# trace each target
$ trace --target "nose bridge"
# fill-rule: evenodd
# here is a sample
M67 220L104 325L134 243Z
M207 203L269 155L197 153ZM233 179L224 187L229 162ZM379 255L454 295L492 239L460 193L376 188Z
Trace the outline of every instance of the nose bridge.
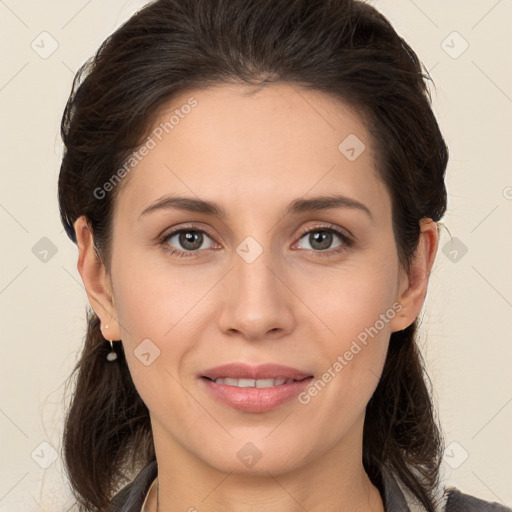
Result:
M262 337L268 332L274 330L286 330L291 327L292 317L288 301L289 296L284 285L276 275L275 267L279 268L279 263L273 256L273 251L269 244L261 244L252 237L247 237L237 246L236 251L233 255L232 270L228 275L227 287L223 310L220 316L220 326L223 331L234 330L239 331L247 337L255 339Z
M237 283L237 289L244 300L250 299L255 300L265 299L266 303L277 298L278 293L276 279L274 273L270 269L277 264L273 260L272 253L272 249L268 246L264 248L253 239L249 239L241 243L237 248L237 253L234 257L234 272Z

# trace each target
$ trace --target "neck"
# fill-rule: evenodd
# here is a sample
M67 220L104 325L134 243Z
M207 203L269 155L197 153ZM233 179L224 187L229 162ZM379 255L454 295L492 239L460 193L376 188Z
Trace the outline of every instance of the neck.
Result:
M336 446L321 456L299 467L286 472L263 471L258 473L222 472L194 456L181 445L170 439L153 423L154 439L158 465L158 483L153 486L154 497L148 510L152 512L171 512L179 510L193 512L204 510L212 512L246 512L257 510L262 512L279 510L283 512L338 512L342 510L348 512L384 512L384 505L378 489L371 482L364 469L362 462L362 428L359 436L350 433Z

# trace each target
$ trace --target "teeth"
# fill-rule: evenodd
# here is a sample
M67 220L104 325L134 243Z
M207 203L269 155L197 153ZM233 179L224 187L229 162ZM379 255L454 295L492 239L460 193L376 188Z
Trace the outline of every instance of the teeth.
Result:
M225 384L233 386L242 387L250 387L265 388L287 384L294 382L294 379L281 379L283 378L275 379L254 379L242 378L238 379L234 378L219 378L217 379L211 379L216 383L221 384Z

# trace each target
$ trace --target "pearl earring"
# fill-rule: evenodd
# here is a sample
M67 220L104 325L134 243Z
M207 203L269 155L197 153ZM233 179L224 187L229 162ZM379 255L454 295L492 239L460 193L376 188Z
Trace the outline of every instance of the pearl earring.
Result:
M106 359L110 362L116 361L118 357L116 352L114 351L113 342L112 340L109 340L111 347L111 352L108 353L106 357Z
M116 361L118 357L116 352L114 350L113 344L113 340L109 340L109 341L111 348L111 352L108 353L106 357L106 359L110 362ZM106 324L104 329L108 329L108 324Z

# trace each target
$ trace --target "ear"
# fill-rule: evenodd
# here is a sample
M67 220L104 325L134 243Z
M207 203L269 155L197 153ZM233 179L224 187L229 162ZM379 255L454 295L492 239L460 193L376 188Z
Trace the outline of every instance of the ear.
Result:
M412 259L409 273L407 274L402 269L399 280L399 292L396 300L402 305L402 309L396 315L390 323L392 332L402 330L406 328L414 322L421 310L426 296L430 274L437 252L439 237L439 232L437 224L431 219L425 218L420 220L420 227L421 231L417 249Z
M97 253L94 244L93 233L85 216L81 216L75 221L74 226L79 252L77 267L87 292L89 302L98 317L100 318L102 334L106 340L118 340L121 338L119 325L114 303L111 283L104 266Z

